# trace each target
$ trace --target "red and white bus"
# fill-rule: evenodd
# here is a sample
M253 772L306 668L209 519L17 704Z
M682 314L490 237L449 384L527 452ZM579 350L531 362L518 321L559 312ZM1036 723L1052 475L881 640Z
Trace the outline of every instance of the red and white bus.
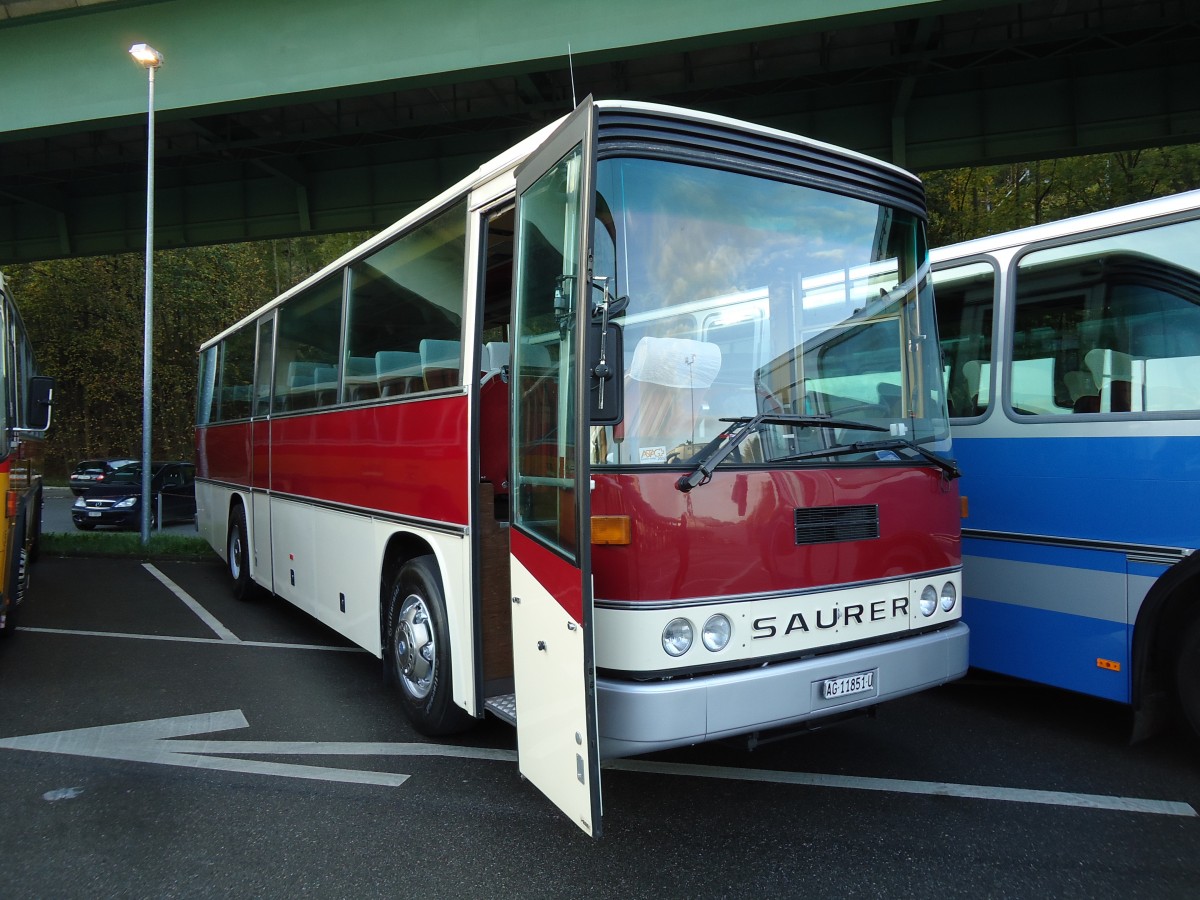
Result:
M845 714L960 677L967 667L967 628L960 622L960 514L929 277L923 188L912 175L858 154L747 123L653 104L586 100L568 117L506 152L388 229L203 345L200 352L197 498L200 530L228 564L239 596L259 585L290 601L382 659L413 726L429 736L454 732L490 712L516 724L520 770L588 833L600 833L599 760L792 727Z

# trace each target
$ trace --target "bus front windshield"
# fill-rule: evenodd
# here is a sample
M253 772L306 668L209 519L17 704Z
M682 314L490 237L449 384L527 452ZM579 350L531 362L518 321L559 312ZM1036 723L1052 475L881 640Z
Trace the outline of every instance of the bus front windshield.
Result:
M618 425L592 428L592 465L688 464L704 457L735 420L762 416L723 465L860 463L865 460L916 459L914 445L943 454L949 451L948 423L942 391L924 227L918 216L870 202L791 183L726 170L645 159L607 159L598 164L594 275L607 279L624 310L614 319L624 331L624 416Z

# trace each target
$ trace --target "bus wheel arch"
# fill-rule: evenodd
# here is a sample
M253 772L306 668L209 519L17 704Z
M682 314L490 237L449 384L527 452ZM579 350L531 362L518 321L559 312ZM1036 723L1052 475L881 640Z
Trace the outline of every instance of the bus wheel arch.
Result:
M409 720L418 731L428 736L452 734L468 729L474 721L453 699L451 650L448 618L442 578L436 559L427 544L412 536L399 536L389 546L382 577L385 586L381 607L381 637L385 676L395 692Z
M1191 556L1178 563L1157 580L1144 599L1135 624L1132 652L1133 665L1132 702L1138 717L1145 713L1157 719L1158 707L1164 699L1180 706L1193 730L1200 734L1200 681L1184 681L1186 655L1197 662L1191 673L1200 677L1200 556ZM1135 723L1135 731L1142 730Z

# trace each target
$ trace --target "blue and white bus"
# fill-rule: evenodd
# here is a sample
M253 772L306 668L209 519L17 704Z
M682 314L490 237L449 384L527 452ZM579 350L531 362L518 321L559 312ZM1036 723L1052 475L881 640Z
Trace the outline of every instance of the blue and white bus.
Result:
M942 248L932 254L943 366L954 444L963 475L964 619L971 628L972 666L1128 704L1136 711L1135 732L1143 733L1177 700L1193 729L1200 732L1200 552L1200 428L1200 190Z

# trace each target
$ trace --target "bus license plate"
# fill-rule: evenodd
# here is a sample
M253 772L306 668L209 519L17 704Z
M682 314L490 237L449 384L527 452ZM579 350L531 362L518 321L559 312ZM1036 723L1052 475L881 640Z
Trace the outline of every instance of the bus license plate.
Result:
M874 690L874 671L867 671L837 678L825 679L823 689L823 698L828 699L868 692Z

